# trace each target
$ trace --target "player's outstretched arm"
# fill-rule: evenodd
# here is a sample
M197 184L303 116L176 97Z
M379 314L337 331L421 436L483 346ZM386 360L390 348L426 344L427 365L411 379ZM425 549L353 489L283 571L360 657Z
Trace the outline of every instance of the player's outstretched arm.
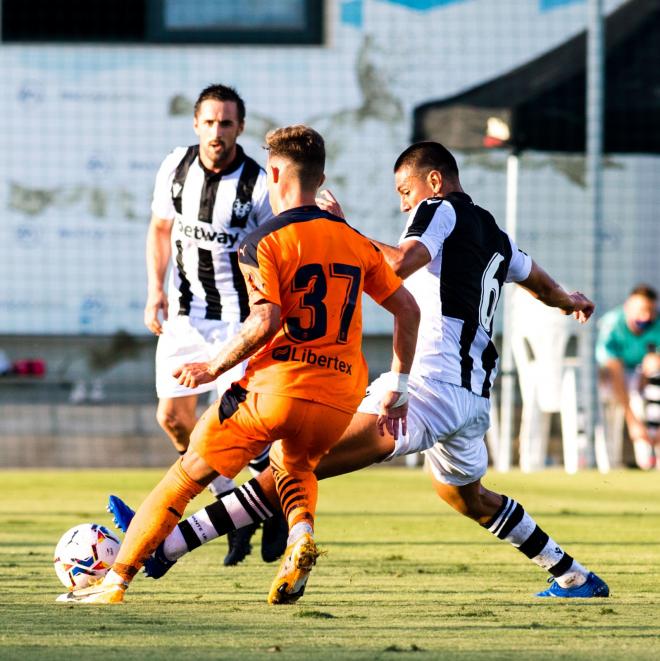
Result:
M415 352L420 315L419 308L414 297L402 286L380 304L394 316L393 355L392 365L390 374L391 384L381 403L381 409L377 422L378 430L382 436L385 429L396 439L399 435L399 426L404 435L407 430L406 416L407 412L407 383Z
M518 284L527 290L536 298L548 306L558 308L565 314L572 314L579 323L586 323L593 313L595 308L594 303L579 291L570 293L563 289L552 277L533 261L529 276Z
M181 385L193 388L205 383L209 383L231 368L248 358L269 341L281 326L280 306L263 299L251 305L250 314L244 322L239 332L225 343L216 357L209 362L191 363L183 365L174 371L173 375Z
M147 300L144 311L144 324L153 333L159 336L162 332L162 325L158 313L162 313L162 320L166 320L168 315L168 303L165 291L164 282L171 254L171 245L170 241L173 221L160 218L156 214L152 216L147 235L146 248L146 263L148 282Z
M396 247L376 240L370 239L383 253L388 263L398 276L404 279L427 264L431 259L431 255L424 244L413 239L404 241ZM319 192L316 198L316 202L319 207L337 216L344 218L344 213L339 203L331 192L327 189Z
M408 239L402 242L397 246L393 246L371 239L371 240L383 253L387 262L397 275L404 279L408 277L431 261L431 255L427 247L422 243L414 239Z

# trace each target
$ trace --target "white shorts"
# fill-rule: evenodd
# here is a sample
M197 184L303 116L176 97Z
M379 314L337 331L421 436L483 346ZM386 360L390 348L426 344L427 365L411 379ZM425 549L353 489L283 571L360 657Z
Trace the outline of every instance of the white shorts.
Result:
M462 387L445 382L431 379L411 377L409 384L409 402L407 435L397 438L393 452L386 460L399 456L421 452L425 453L434 476L438 481L457 486L469 484L483 477L487 470L488 456L484 438L490 424L490 399L481 397ZM378 414L383 395L387 388L381 376L369 385L366 396L358 408L359 413Z
M159 400L199 394L212 391L221 396L233 382L241 379L245 371L245 363L241 363L219 377L216 381L193 389L181 386L172 375L173 371L185 363L209 361L217 355L221 346L240 329L241 323L191 318L187 316L174 316L163 323L163 333L159 336L156 353L156 389Z

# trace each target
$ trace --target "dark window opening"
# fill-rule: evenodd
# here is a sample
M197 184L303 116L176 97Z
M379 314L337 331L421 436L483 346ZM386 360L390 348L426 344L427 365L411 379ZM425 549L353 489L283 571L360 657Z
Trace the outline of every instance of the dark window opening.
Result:
M114 42L133 43L299 44L321 44L323 40L323 0L243 0L237 1L197 0L2 0L2 41L7 42L48 43L67 42L110 43Z

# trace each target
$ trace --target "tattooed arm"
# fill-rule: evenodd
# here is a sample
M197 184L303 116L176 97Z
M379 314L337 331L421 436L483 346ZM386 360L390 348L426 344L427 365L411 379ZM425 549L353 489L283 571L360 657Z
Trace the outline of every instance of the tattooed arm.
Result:
M218 354L213 360L206 362L184 364L172 373L181 385L192 388L212 381L225 372L249 357L270 340L281 326L280 307L265 300L261 300L251 306L250 314L244 322L239 332L225 343Z

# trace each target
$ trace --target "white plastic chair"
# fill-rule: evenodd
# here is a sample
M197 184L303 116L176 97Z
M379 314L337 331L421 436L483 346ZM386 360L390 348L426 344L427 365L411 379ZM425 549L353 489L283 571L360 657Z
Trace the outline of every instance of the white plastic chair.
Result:
M523 405L520 435L520 468L525 473L543 469L546 463L551 417L552 413L559 413L561 418L564 469L569 473L577 472L579 465L580 434L577 395L577 359L567 356L567 347L574 327L572 318L563 315L557 310L544 305L520 288L516 288L513 297L512 350L519 378Z
M599 422L595 429L594 446L596 465L600 473L608 473L611 469L620 468L623 464L623 454L625 419L624 407L613 401L612 395L606 387L601 386L599 393Z

